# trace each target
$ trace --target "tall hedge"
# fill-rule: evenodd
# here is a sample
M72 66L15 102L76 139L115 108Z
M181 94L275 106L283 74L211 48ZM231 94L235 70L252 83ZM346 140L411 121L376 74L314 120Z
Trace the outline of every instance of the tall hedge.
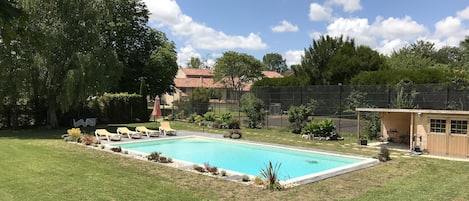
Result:
M147 108L147 103L145 98L137 94L119 93L117 94L106 94L98 98L96 103L97 105L98 117L99 123L117 123L140 122L149 121L149 112Z
M407 80L411 81L415 84L441 83L446 83L450 81L455 77L467 77L467 75L463 73L451 72L444 69L438 68L428 68L426 69L397 69L374 71L364 71L360 73L351 80L351 84L356 85L371 85L392 84L396 84L403 80Z

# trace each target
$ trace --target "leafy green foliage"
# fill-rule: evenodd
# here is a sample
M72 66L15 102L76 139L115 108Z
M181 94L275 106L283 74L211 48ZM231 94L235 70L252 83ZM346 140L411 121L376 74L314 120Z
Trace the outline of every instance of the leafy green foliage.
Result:
M381 120L379 114L375 113L369 113L365 115L363 115L363 117L366 121L365 120L364 134L370 139L376 139L380 136L381 128Z
M279 190L283 189L283 187L279 182L278 176L278 172L281 166L281 163L276 163L274 166L270 160L268 164L267 164L265 169L261 169L260 173L263 178L267 180L267 189L274 190Z
M291 106L288 112L288 119L292 128L293 128L293 133L297 133L297 134L301 133L301 129L305 126L308 121L308 118L313 115L313 113L317 105L317 101L313 99L311 99L309 103L305 105L295 106Z
M206 88L200 87L195 89L194 90L190 96L189 95L189 100L192 106L193 111L198 114L202 115L206 113L208 111L209 103L209 96L208 91Z
M417 94L418 94L413 86L413 83L410 81L402 80L402 81L395 85L396 91L397 91L396 98L392 101L391 106L392 108L407 109L412 109L416 107L415 103L414 105L414 100Z
M101 123L113 123L136 122L143 122L149 120L149 115L147 109L146 99L140 95L136 94L118 93L120 94L106 94L98 98L91 102L92 110L98 111L97 116Z
M301 133L308 134L312 134L316 136L323 137L329 137L335 134L336 128L336 127L332 119L323 119L325 120L317 121L312 121L306 124L302 129Z
M355 90L353 90L345 100L346 103L345 108L345 112L350 112L355 113L355 109L358 108L364 108L371 107L372 105L368 103L367 99L366 98L367 93Z
M250 93L246 93L244 94L243 94L240 100L240 111L244 112L248 118L248 127L251 128L258 128L260 124L264 121L265 114L263 108L263 101L257 98L254 94Z
M266 67L266 69L270 71L274 71L279 73L282 74L288 70L288 67L285 59L283 59L282 55L278 53L269 53L265 55L264 55L262 59L263 62Z
M264 64L252 56L244 53L238 53L233 51L223 52L223 56L218 59L215 64L215 68L214 72L215 76L215 80L220 80L226 87L231 88L235 91L239 91L248 83L263 76L261 70Z
M215 113L211 112L206 112L204 115L205 122L206 121L214 122L217 117L217 115Z
M324 85L341 83L346 84L350 82L350 79L363 70L372 71L386 68L385 67L384 58L380 56L377 52L368 47L361 46L359 47L355 47L354 39L346 39L344 40L342 36L335 38L328 36L321 36L319 40L314 40L312 46L306 49L300 66L296 66L292 68L297 76L308 76L311 84Z
M360 73L352 79L351 83L357 85L368 85L391 84L396 84L403 80L409 80L416 84L439 83L444 83L449 82L452 78L457 77L468 77L464 73L448 71L440 68L428 68L419 70L413 69L395 69L375 71L364 71Z
M201 58L195 57L191 57L189 61L186 64L188 69L189 68L203 68L204 66L203 62L199 59Z

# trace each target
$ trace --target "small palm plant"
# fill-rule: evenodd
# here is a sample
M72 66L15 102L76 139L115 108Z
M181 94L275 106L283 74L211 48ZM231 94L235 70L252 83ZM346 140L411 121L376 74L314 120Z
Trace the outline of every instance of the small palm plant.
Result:
M262 168L260 173L263 178L267 180L267 188L271 190L280 190L283 188L278 179L278 172L280 168L281 164L282 163L276 163L274 167L274 164L273 166L271 161L269 161L269 163L264 170Z

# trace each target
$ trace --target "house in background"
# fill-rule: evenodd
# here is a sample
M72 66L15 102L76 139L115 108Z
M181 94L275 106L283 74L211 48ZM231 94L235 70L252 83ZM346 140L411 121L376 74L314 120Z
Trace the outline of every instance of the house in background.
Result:
M175 102L186 99L192 94L193 90L200 87L211 88L216 89L220 91L221 99L218 101L224 102L228 102L232 101L236 97L232 89L227 87L219 81L217 82L214 81L214 75L213 70L209 69L187 68L179 68L177 73L174 79L175 86L175 92L172 94L164 94L162 97L162 102L170 106ZM272 71L262 71L264 77L273 78L280 78L284 76L276 72ZM246 92L250 90L252 83L248 83L243 87L242 91Z
M398 109L376 108L357 108L357 134L359 140L361 135L360 124L361 116L363 112L370 112L379 113L381 120L381 133L384 138L389 139L393 142L402 144L408 146L411 151L415 150L415 147L431 155L439 155L463 157L469 157L469 137L468 133L469 111L441 110L417 109Z

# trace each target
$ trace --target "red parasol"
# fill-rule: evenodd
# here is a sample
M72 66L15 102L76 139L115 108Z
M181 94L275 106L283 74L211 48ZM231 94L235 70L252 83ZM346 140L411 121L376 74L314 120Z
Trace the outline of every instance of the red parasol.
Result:
M156 121L157 118L161 116L162 112L161 114L160 104L160 100L158 96L155 97L155 98L153 110L151 115L154 117L155 121Z

